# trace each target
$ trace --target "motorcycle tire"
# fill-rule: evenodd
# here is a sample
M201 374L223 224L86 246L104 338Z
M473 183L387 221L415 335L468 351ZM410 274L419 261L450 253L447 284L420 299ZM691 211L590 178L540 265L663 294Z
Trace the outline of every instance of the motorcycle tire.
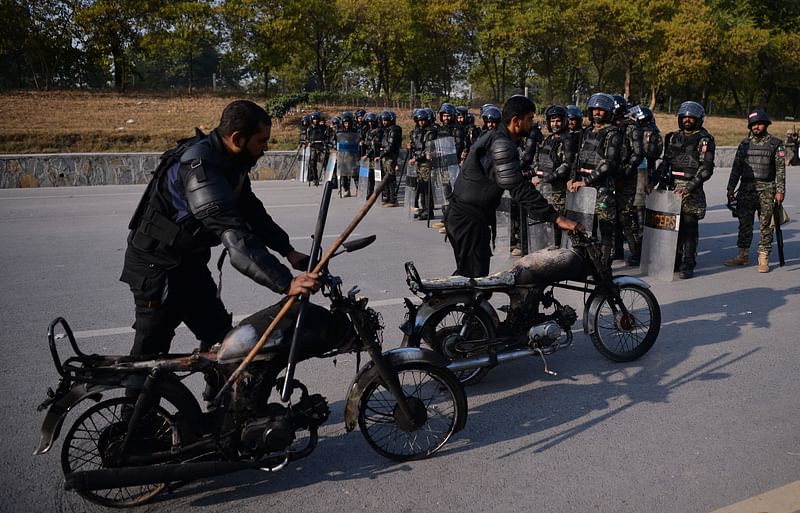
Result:
M77 471L97 470L115 467L113 462L119 455L114 452L120 450L122 442L127 430L127 418L133 410L136 400L126 397L117 397L95 404L78 417L65 437L61 454L62 469L65 475ZM143 415L139 422L141 429L135 430L128 446L152 452L170 450L175 425L170 415L162 407L155 407ZM76 492L88 501L104 506L117 508L143 505L167 488L167 483L152 484L97 490L84 490Z
M443 309L432 316L421 331L421 338L432 349L452 361L458 359L480 354L484 351L478 351L467 354L456 352L453 347L455 343L467 343L473 340L492 340L495 336L494 324L487 314L483 310L479 309L472 313L467 313L464 305L453 305ZM489 371L487 367L458 371L453 372L463 385L474 385L483 379ZM466 316L469 327L465 337L459 336Z
M377 376L365 386L361 396L358 424L362 434L370 446L378 453L395 461L407 461L427 458L437 452L464 423L468 412L466 396L462 386L451 372L445 368L419 362L409 362L395 367L400 384L414 418L409 420L401 411L395 398L385 386L383 380Z
M591 339L595 347L604 357L617 362L628 362L638 359L651 349L660 331L661 317L660 307L654 295L647 289L637 285L622 285L619 291L620 297L629 313L624 314L619 310L613 298L606 296L601 298L598 308L592 312L589 321L592 327Z

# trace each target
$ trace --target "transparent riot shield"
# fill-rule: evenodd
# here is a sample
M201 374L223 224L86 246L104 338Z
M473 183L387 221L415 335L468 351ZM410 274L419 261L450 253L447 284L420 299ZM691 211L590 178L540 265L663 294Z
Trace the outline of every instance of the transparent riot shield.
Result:
M496 221L493 245L493 254L498 257L503 258L510 258L512 250L514 246L514 215L512 210L516 210L518 215L520 209L513 203L510 196L505 192L495 213Z
M418 211L418 207L415 203L417 183L417 173L416 164L410 162L406 164L404 184L404 206L406 214L409 219L413 219L414 214Z
M661 190L655 190L647 196L640 268L643 274L664 281L672 281L674 277L674 269L680 223L681 197L671 191Z
M645 187L647 183L647 160L645 157L637 170L637 180L636 191L634 199L634 207L644 207L646 203L646 198Z
M591 187L583 186L576 193L567 192L566 199L566 208L565 217L581 224L590 233L593 227L597 195L597 189ZM569 237L562 237L561 247L569 249L573 246Z
M336 151L332 151L329 155L326 163L325 172L325 181L332 181L335 175L335 171L337 166L338 153Z
M522 252L526 254L555 245L555 228L553 223L548 222L526 215L526 226L522 233ZM536 186L540 193L545 196L553 191L551 184L547 183L541 183Z
M339 177L350 177L357 176L358 172L358 165L359 147L358 142L359 134L356 132L338 132L336 135L337 140L336 145L336 150L338 154L337 167L337 173Z
M454 137L444 137L438 138L428 143L427 150L430 155L431 163L431 174L433 189L434 207L439 208L445 205L452 189L452 187L460 171Z
M358 191L358 197L361 202L365 202L371 192L370 185L373 175L370 168L370 163L368 159L364 158L360 162L357 187Z
M299 168L298 181L304 183L308 181L308 174L310 158L310 146L304 146L301 150L298 156L299 164Z

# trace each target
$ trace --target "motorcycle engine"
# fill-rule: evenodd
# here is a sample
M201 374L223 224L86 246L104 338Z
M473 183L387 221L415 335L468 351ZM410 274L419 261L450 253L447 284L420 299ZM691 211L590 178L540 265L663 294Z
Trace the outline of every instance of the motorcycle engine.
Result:
M244 425L241 432L241 442L246 449L257 455L283 451L294 441L295 437L289 410L277 403L272 403L266 406L267 417L247 421Z
M577 321L577 313L572 307L565 305L559 305L552 316L551 320L538 324L530 328L528 335L529 340L533 345L542 346L548 346L556 342L562 336L563 330L567 330Z

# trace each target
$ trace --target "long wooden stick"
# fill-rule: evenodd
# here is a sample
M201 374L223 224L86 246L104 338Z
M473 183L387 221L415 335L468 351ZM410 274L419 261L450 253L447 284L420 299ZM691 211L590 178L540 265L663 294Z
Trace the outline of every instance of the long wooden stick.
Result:
M284 305L242 362L231 375L214 399L214 403L219 405L224 395L239 378L241 374L249 365L259 353L278 324L297 301L297 296L290 296ZM329 248L311 272L319 273L324 268L338 249L347 239L366 215L383 190L386 180L382 180L351 222Z

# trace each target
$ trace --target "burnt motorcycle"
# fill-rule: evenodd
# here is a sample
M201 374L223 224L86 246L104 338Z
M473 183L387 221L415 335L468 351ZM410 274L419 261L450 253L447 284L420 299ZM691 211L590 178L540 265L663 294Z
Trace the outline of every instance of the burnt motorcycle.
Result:
M422 280L412 261L405 264L408 288L423 301L419 306L406 297L406 320L400 327L404 334L403 347L429 347L449 360L448 366L464 384L478 383L495 365L529 356L537 356L542 359L546 373L552 374L544 357L573 343L573 327L579 317L574 307L558 302L554 293L558 288L584 292L583 330L601 354L612 361L627 362L641 357L654 345L660 329L661 315L658 301L643 280L629 276L613 276L611 269L602 263L599 241L580 232L571 233L572 249L552 247L533 252L518 260L510 269L480 278L452 277ZM509 302L498 308L506 317L502 320L489 300L493 294L505 294Z
M245 319L210 351L142 357L87 354L81 351L67 322L61 317L51 322L48 331L49 347L60 382L38 409L48 409L36 454L48 453L59 435L67 414L88 399L96 402L77 417L64 436L61 458L66 490L73 490L91 502L116 508L144 504L160 493L190 481L245 469L278 470L295 460L309 455L318 443L318 428L330 415L326 399L292 378L288 402L268 401L272 387L287 389L284 380L275 378L286 365L286 342L292 338L299 307L285 315L254 358L215 407L204 411L183 380L196 372L225 383L255 346L264 325L276 319L277 304ZM345 399L344 422L348 432L358 426L369 445L380 454L397 462L433 456L466 423L467 403L463 388L440 354L411 347L382 352L382 316L367 305L368 299L358 297L356 287L343 294L341 279L329 272L326 264L321 273L322 293L330 302L329 308L306 303L307 326L299 338L300 358L338 355L343 349L367 353L371 361L358 370ZM329 349L326 354L303 355L303 346L325 340ZM374 236L345 243L339 253L363 248L374 240ZM67 339L74 354L63 361L58 353L57 341Z

